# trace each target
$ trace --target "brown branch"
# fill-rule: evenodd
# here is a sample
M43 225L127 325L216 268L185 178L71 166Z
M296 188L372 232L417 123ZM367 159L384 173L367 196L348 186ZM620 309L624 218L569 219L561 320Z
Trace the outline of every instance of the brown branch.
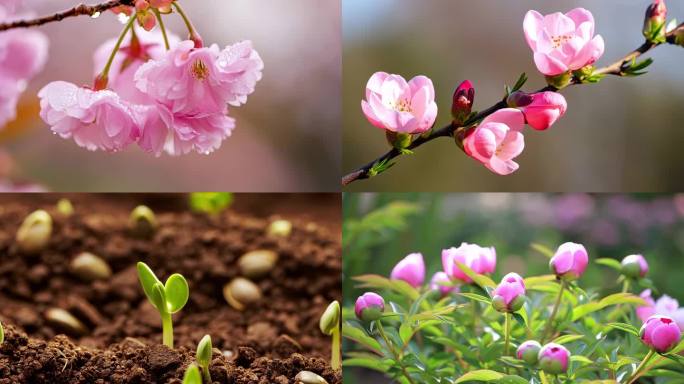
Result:
M631 63L635 59L661 44L647 41L642 45L619 60L607 66L595 70L594 74L605 75L612 75L621 77L626 76L625 70ZM341 181L343 187L357 180L367 179L374 176L370 172L375 164L385 161L389 161L401 155L402 152L394 148L381 156L356 169L343 177ZM441 128L432 130L429 134L416 138L407 149L412 151L422 145L440 137L449 137L453 138L455 132L459 127L450 124ZM483 119L498 110L507 107L505 99L498 102L492 106L478 113L463 124L465 128ZM680 31L684 31L684 22L666 35L666 41L670 44L675 44L675 34ZM547 86L535 92L552 91L560 91L552 86ZM573 78L571 85L582 84L577 78Z
M19 20L0 24L0 31L4 31L16 28L26 28L38 26L52 22L60 21L66 18L83 15L93 16L94 14L108 10L115 7L124 5L129 6L133 6L133 0L111 0L100 4L90 5L80 4L70 9L50 15L34 19L23 20Z

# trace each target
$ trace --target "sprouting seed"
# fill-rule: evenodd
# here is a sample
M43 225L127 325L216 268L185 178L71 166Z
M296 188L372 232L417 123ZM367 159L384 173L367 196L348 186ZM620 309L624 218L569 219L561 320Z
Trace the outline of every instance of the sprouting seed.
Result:
M324 378L317 374L310 371L300 371L295 377L295 384L328 384Z
M292 224L289 220L276 220L272 222L269 226L267 231L268 235L275 237L285 237L289 236L292 230Z
M190 206L193 211L206 213L211 215L215 215L226 209L232 203L233 197L232 193L222 192L196 192L190 194L189 200L190 202Z
M59 212L62 216L67 217L71 216L74 212L74 208L72 204L69 199L63 198L58 201L56 206L57 212Z
M332 301L323 314L320 319L319 325L322 332L323 333L332 337L331 366L333 370L339 370L341 367L341 358L340 354L341 338L340 331L341 311L340 306L338 301Z
M113 272L107 262L98 256L88 252L82 252L73 259L70 264L70 269L72 273L81 279L88 282L98 280L105 280L110 278Z
M226 300L232 307L240 311L244 310L246 305L258 302L262 297L260 288L250 280L240 277L234 279L229 283L224 286L223 293Z
M148 238L152 236L156 230L158 225L156 218L152 210L148 207L144 205L139 205L131 212L128 225L131 232L134 236L141 238Z
M194 363L189 365L184 375L183 384L202 384L202 378L200 374L200 372L197 366Z
M21 250L26 253L35 253L45 248L49 241L52 231L52 218L45 210L37 210L27 216L22 223L17 232L16 236L16 240Z
M203 376L206 383L212 383L211 374L210 376L209 367L211 362L212 356L212 344L210 335L205 335L201 340L198 345L196 353L196 360L202 371Z
M173 349L173 336L172 315L182 309L187 303L189 296L189 288L186 279L181 275L176 273L172 275L167 279L165 284L162 284L151 269L143 262L137 262L138 276L146 296L154 307L159 311L162 320L163 338L163 344Z
M251 279L257 279L266 275L272 270L276 263L278 258L278 254L271 250L255 250L246 253L239 258L238 265L243 275Z

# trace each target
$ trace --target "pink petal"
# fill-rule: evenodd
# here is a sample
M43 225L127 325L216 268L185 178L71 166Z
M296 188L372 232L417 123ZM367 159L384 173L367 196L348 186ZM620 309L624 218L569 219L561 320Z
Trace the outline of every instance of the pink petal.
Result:
M500 175L508 175L516 171L520 167L517 163L511 160L503 160L496 156L493 156L487 166L490 170Z
M370 92L374 93L379 94L381 93L382 85L385 80L389 75L388 73L384 72L375 72L370 78L367 83L366 88L366 99L370 98Z
M497 155L500 159L505 160L510 160L518 156L523 152L524 146L524 138L522 133L515 131L510 131L506 136L504 140L499 147L499 152Z
M536 52L534 54L534 60L538 70L544 75L553 76L561 74L568 71L568 67L561 61L547 54Z
M366 100L362 100L361 103L362 110L364 114L371 124L379 128L384 129L384 125L377 116L376 116L374 111L370 106Z
M488 123L493 122L505 124L510 129L516 131L521 131L524 127L524 117L523 113L519 110L515 108L504 108L496 111L484 119L480 125L482 126Z
M589 31L589 36L593 36L594 32L594 18L591 12L583 8L576 8L566 13L566 16L573 20L576 27L579 27L582 23L587 23L592 27Z
M572 19L563 14L558 12L544 16L544 26L546 31L550 34L554 36L558 36L569 35L573 34L576 28L575 24Z
M496 138L494 132L488 129L480 129L482 128L476 130L472 135L472 147L471 147L474 151L474 156L478 159L489 159L493 156L495 152L497 147Z
M535 10L531 10L526 13L523 24L523 28L526 39L528 44L533 51L537 51L537 41L541 35L543 28L544 16Z
M573 60L570 64L570 69L575 70L579 69L585 66L593 64L595 62L603 55L605 47L604 46L604 41L601 35L596 35L590 42L586 44Z
M408 84L412 94L414 95L422 89L424 89L427 91L426 96L427 101L433 101L435 97L434 87L431 79L425 76L421 76L417 76L411 79Z

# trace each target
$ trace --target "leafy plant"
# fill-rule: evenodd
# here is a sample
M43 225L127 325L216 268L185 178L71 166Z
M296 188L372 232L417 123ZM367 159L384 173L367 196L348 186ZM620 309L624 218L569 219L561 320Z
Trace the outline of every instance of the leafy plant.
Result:
M339 301L332 301L329 305L321 317L319 324L321 332L332 337L331 366L333 370L339 370L341 367L341 358L340 354L341 342L340 328L341 316L341 311Z
M191 193L189 198L190 206L193 211L206 213L212 215L216 215L229 207L233 200L233 197L232 193L220 192L197 192L195 193Z
M138 262L137 267L139 279L145 294L151 303L159 312L162 320L163 338L163 344L173 349L173 334L172 315L182 309L188 301L189 295L189 289L186 279L181 275L176 273L172 275L167 279L165 284L162 284L151 269L144 262Z
M196 353L196 359L198 364L201 368L204 378L207 383L212 383L211 374L210 376L209 367L211 362L212 354L212 344L210 335L205 335L201 340L198 345Z

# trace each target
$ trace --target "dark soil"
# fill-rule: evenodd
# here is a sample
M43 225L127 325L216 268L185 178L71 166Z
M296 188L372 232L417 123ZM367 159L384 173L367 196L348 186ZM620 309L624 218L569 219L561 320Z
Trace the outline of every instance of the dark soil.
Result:
M272 238L264 233L271 219L246 215L229 210L217 217L190 213L184 210L184 199L166 199L164 204L175 208L156 211L160 227L151 240L141 240L130 236L126 227L129 212L139 201L109 203L101 199L71 197L77 212L69 218L61 218L53 209L57 197L41 197L32 205L25 196L12 202L3 199L0 209L0 319L5 327L6 339L0 346L0 383L180 383L186 367L193 362L196 345L204 334L210 334L215 348L211 370L213 381L220 383L294 383L294 376L303 369L318 373L330 383L341 383L341 375L332 371L329 366L330 340L320 332L317 321L329 302L341 297L341 254L338 215L327 222L311 222L308 217L327 217L331 215L287 214L295 227L288 238ZM163 281L174 272L184 274L190 286L190 300L184 309L174 316L175 350L161 346L161 325L158 313L146 300L137 280L135 262L144 260ZM272 249L281 257L269 276L257 281L264 295L263 300L241 312L229 307L222 295L222 286L239 274L237 259L245 252L257 249ZM26 215L37 208L47 209L54 218L53 236L47 249L36 255L21 254L15 243L16 230ZM114 273L110 280L86 283L71 274L68 267L70 260L84 250L107 260ZM45 320L45 311L55 307L67 310L88 326L88 335L63 334ZM330 211L318 202L307 209ZM332 198L322 202L339 206L339 200Z

